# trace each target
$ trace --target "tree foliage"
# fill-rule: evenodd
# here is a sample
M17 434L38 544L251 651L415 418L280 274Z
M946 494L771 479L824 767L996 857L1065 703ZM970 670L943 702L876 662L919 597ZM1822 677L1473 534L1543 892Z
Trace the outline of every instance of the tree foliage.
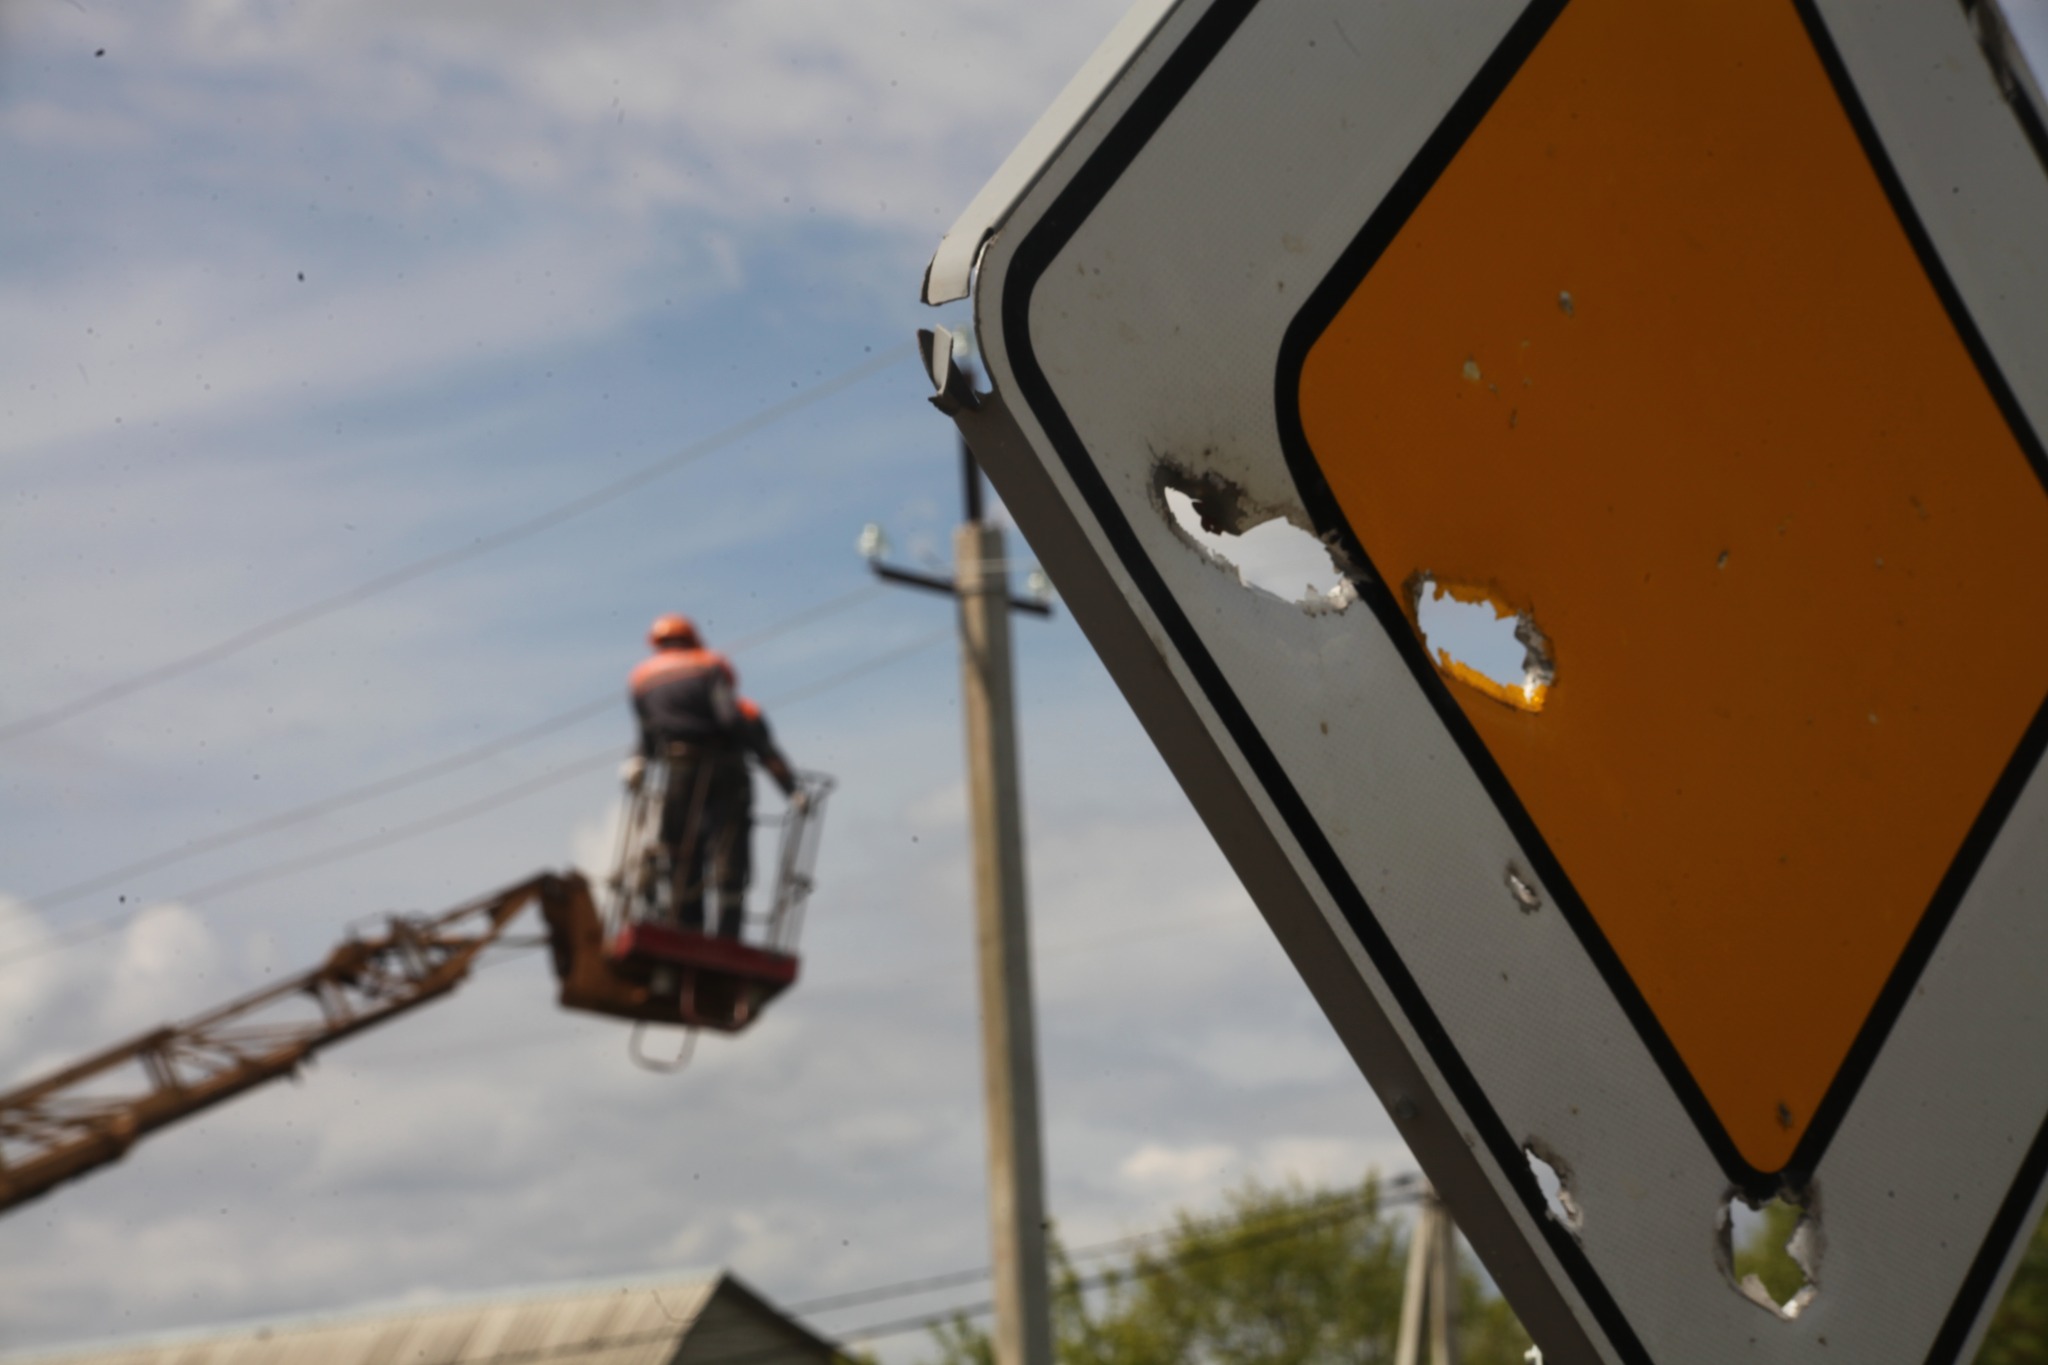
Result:
M1787 1304L1807 1282L1806 1274L1790 1253L1789 1244L1803 1212L1799 1206L1780 1200L1769 1202L1761 1211L1761 1217L1747 1232L1733 1251L1733 1269L1738 1282L1754 1276L1777 1304Z
M1355 1188L1333 1190L1251 1183L1228 1195L1221 1214L1179 1213L1169 1234L1118 1271L1094 1273L1072 1261L1054 1238L1056 1354L1060 1365L1385 1365L1393 1359L1405 1277L1409 1222L1382 1207L1375 1178ZM2035 1230L1974 1365L2048 1365L2048 1221ZM1460 1349L1463 1365L1521 1365L1530 1342L1507 1306L1466 1260L1460 1294ZM1797 1293L1806 1276L1785 1249L1801 1210L1780 1201L1766 1207L1733 1248L1736 1276L1755 1275L1781 1304ZM984 1329L961 1317L934 1330L936 1365L993 1365L992 1345Z
M1989 1326L1974 1365L2048 1365L2048 1221L2037 1228L2020 1261L2010 1285ZM1800 1213L1795 1206L1773 1202L1735 1250L1734 1265L1737 1277L1754 1273L1781 1304L1803 1284L1804 1276L1785 1248ZM1820 1293L1825 1293L1825 1265L1820 1267Z
M1339 1191L1250 1183L1227 1196L1225 1211L1215 1215L1178 1214L1171 1232L1115 1273L1090 1275L1054 1246L1056 1354L1061 1365L1382 1365L1393 1360L1404 1285L1409 1222L1383 1209L1375 1178ZM1520 1365L1529 1342L1509 1310L1466 1261L1459 1298L1460 1352L1465 1365ZM989 1365L993 1357L986 1333L963 1319L935 1331L939 1365Z

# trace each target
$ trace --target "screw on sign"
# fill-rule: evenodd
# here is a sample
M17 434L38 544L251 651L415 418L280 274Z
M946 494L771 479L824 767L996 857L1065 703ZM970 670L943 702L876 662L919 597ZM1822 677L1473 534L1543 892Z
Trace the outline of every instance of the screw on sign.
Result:
M930 303L971 295L989 391L974 394L932 345L940 394L1296 964L1538 1341L1554 1360L1943 1362L1966 1359L2041 1203L2048 1166L2048 1012L2038 1007L2048 873L2048 635L2048 180L2003 47L1987 55L1963 6L1876 7L1844 0L1478 0L1457 6L1361 0L1184 0L1135 10L946 237L925 280ZM1284 520L1331 548L1347 584L1295 600L1250 587L1179 522L1167 496L1227 511L1230 532ZM1426 633L1425 605L1487 606L1526 648L1523 676L1500 681ZM1732 1230L1775 1206L1807 1282L1785 1301L1735 1271Z

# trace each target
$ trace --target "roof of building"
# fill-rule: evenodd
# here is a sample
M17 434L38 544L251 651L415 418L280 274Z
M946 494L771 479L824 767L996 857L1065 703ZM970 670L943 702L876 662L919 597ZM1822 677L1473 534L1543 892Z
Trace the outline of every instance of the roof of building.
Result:
M783 1314L728 1272L718 1272L516 1290L433 1304L371 1307L333 1315L261 1322L0 1357L8 1365L826 1365L840 1357L836 1347Z

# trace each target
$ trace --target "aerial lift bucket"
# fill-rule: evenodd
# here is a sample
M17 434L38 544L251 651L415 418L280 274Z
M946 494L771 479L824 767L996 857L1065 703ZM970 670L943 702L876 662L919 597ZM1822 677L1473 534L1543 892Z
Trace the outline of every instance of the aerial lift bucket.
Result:
M608 935L586 881L579 876L564 879L543 905L559 985L559 1002L565 1007L642 1022L737 1031L753 1019L769 1000L797 979L798 957L658 923L627 922Z
M674 923L662 901L663 881L650 854L655 849L666 778L665 765L657 763L630 799L621 832L619 858L601 911L582 877L565 878L543 902L563 1006L640 1022L737 1032L753 1021L770 1000L797 980L796 943L810 889L824 804L833 780L813 773L798 774L804 801L794 802L782 816L774 882L755 942L750 943L703 933Z

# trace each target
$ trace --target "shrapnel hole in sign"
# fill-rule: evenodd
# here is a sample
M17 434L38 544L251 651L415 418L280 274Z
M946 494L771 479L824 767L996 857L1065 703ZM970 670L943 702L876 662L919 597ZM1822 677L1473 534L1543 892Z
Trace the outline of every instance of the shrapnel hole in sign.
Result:
M1819 1263L1823 1244L1817 1205L1809 1192L1802 1203L1780 1195L1758 1204L1732 1193L1725 1201L1720 1214L1717 1241L1722 1270L1731 1284L1744 1296L1783 1320L1793 1320L1819 1293Z
M1201 482L1162 479L1161 491L1168 513L1179 530L1235 573L1241 583L1291 602L1344 607L1353 597L1346 577L1325 543L1278 512L1252 507L1235 488L1216 480Z
M1485 588L1441 582L1426 572L1410 579L1409 589L1419 631L1432 660L1446 677L1517 709L1533 713L1541 711L1556 677L1551 643L1528 610L1516 610Z
M1570 1169L1541 1141L1533 1139L1524 1145L1524 1154L1545 1200L1548 1216L1576 1237L1583 1227L1583 1212L1572 1190Z

